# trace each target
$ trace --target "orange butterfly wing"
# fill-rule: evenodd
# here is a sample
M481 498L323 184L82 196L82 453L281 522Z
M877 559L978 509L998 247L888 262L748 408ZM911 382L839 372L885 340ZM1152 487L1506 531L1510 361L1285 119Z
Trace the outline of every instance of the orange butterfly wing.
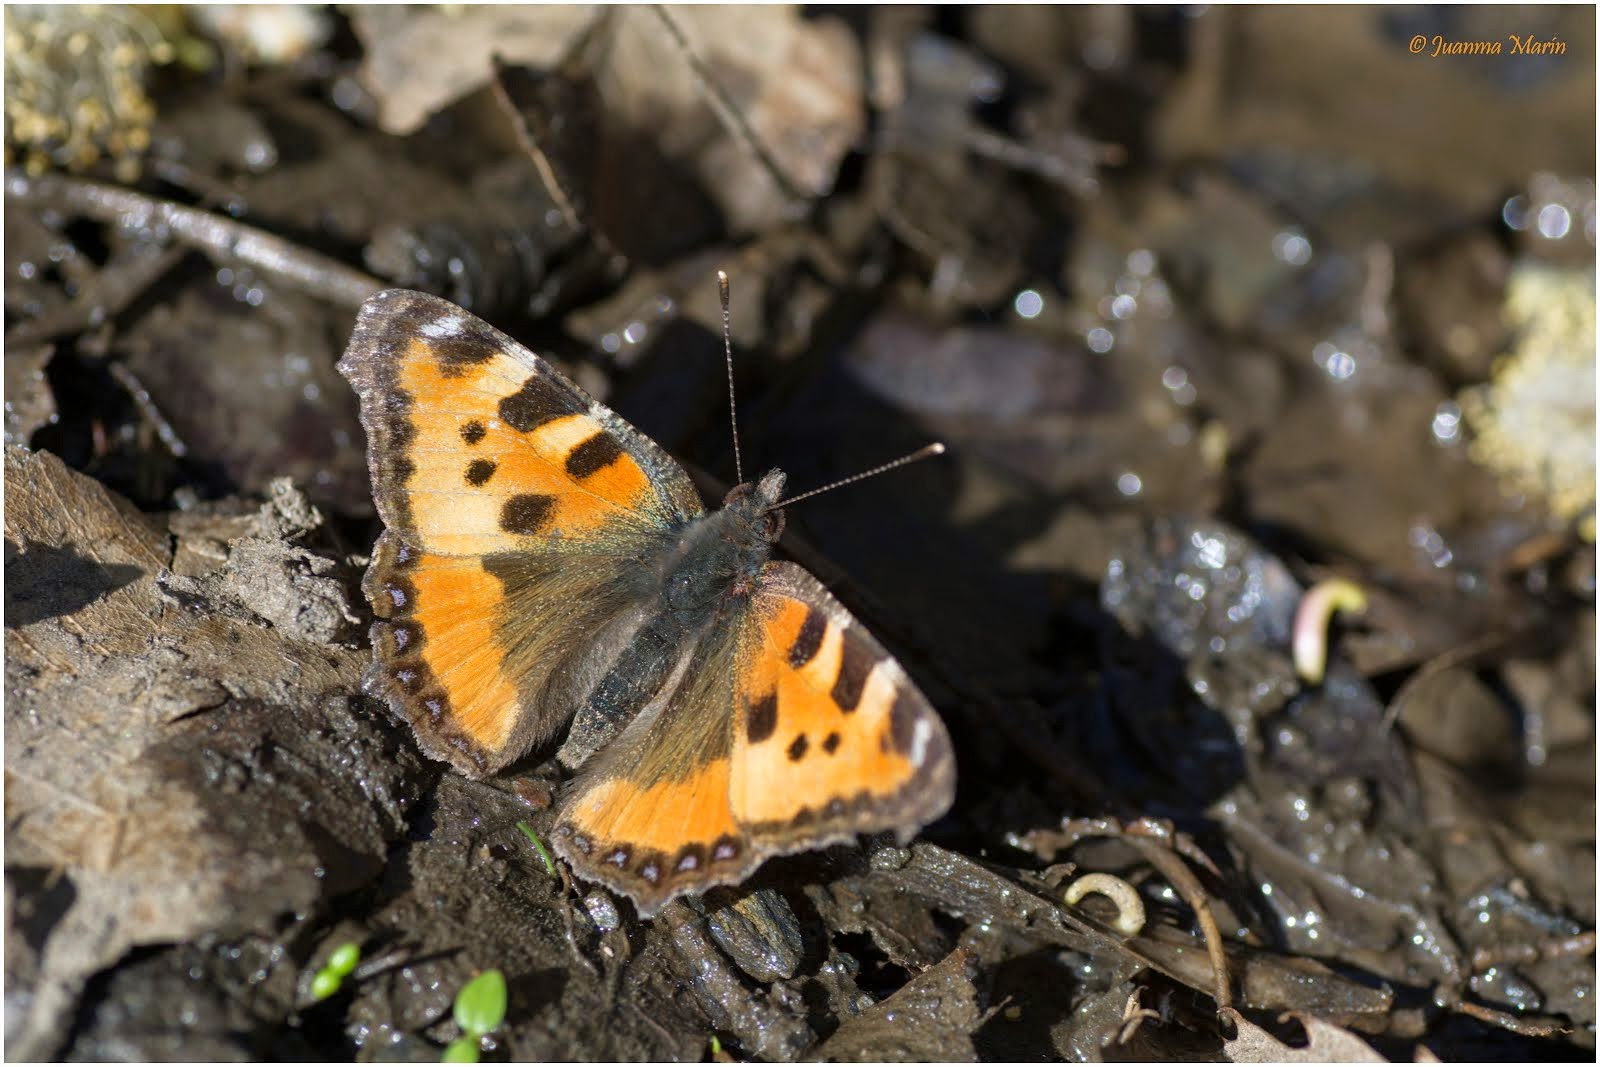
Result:
M897 830L904 838L945 812L953 799L955 761L944 723L893 657L808 573L792 563L768 564L747 626L734 695L734 727L730 771L730 804L736 820L773 853L849 838L859 832Z
M943 722L895 661L812 576L793 564L771 563L737 623L708 637L702 648L685 653L661 693L584 775L558 820L554 845L579 875L628 894L647 918L674 896L741 881L766 859L890 829L907 838L948 809L954 792L954 756Z
M425 750L474 776L494 771L559 730L584 695L573 673L588 649L629 610L627 575L650 545L702 512L697 493L680 467L660 449L526 348L444 300L419 293L390 289L366 301L340 368L358 392L376 503L386 527L363 585L378 620L374 627L375 663L365 683L411 722Z

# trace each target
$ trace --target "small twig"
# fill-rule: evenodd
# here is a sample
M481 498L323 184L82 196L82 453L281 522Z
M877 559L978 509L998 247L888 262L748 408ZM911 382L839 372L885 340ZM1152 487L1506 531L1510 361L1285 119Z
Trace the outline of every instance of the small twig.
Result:
M808 203L812 198L796 187L751 128L742 113L730 98L696 51L676 19L663 5L655 4L650 8L667 30L669 35L682 52L697 80L705 90L708 104L725 129L767 170L780 191L790 200Z
M512 99L505 84L504 65L497 54L492 57L494 76L489 80L495 100L510 123L515 139L533 164L545 189L571 229L580 232L588 232L598 239L603 240L596 227L587 225L584 216L568 195L561 176L528 127L527 119Z
M172 456L183 459L188 453L186 444L163 414L137 376L122 363L114 362L107 365L107 372L128 394L142 415L151 425Z
M1189 834L1180 831L1168 820L1142 816L1125 824L1123 829L1128 836L1144 838L1164 843L1171 849L1220 880L1224 877L1209 856L1203 851Z
M415 954L418 944L408 941L393 945L373 957L362 959L350 976L354 982L362 982L383 973L405 966L419 962Z
M79 334L121 313L152 285L179 263L189 250L182 247L173 247L154 252L144 252L111 261L86 283L84 290L73 300L17 325L5 338L7 345L18 347L71 334Z
M1026 847L1033 851L1043 848L1052 848L1054 854L1071 847L1084 837L1102 837L1111 838L1138 837L1163 843L1220 880L1223 876L1211 859L1188 834L1178 831L1170 821L1144 816L1126 821L1106 816L1095 816L1063 820L1059 831L1040 830L1028 834Z
M385 287L382 281L321 254L257 228L209 212L127 189L54 174L30 177L15 169L6 173L6 197L12 201L57 203L90 219L131 229L164 229L180 242L196 248L217 260L247 264L266 277L353 309Z
M1458 1013L1501 1028L1521 1036L1544 1038L1557 1036L1571 1032L1570 1028L1564 1027L1553 1021L1543 1022L1522 1018L1513 1014L1466 1001L1454 1004L1454 1010Z
M1146 1019L1160 1020L1161 1016L1159 1011L1143 1007L1140 1003L1141 989L1135 988L1125 1005L1122 1023L1116 1041L1117 1046L1125 1045L1134 1035Z
M1195 914L1211 962L1214 979L1214 996L1220 1018L1226 1019L1232 1007L1232 981L1221 934L1204 889L1176 852L1150 839L1134 835L1126 838L1179 893Z
M1221 934L1204 888L1183 861L1185 857L1221 880L1221 876L1212 862L1187 835L1180 833L1167 821L1142 817L1125 823L1106 816L1064 820L1060 831L1041 831L1013 839L1014 843L1037 853L1042 848L1052 848L1058 853L1085 837L1103 837L1127 841L1177 890L1194 913L1199 924L1213 972L1213 991L1220 1017L1225 1018L1232 1005L1232 981Z

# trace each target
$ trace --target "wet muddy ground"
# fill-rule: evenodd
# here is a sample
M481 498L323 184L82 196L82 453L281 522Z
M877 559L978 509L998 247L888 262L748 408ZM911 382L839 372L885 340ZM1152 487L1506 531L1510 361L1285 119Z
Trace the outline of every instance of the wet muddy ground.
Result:
M894 9L886 11L474 9L8 15L5 247L5 1033L8 1058L435 1060L457 1036L453 997L480 970L506 974L509 1006L485 1059L1581 1059L1595 1050L1594 22L1586 9ZM782 551L818 574L906 666L950 726L960 773L955 807L906 848L882 839L769 862L747 886L671 906L652 922L540 858L564 776L542 750L502 778L476 783L420 756L408 731L359 689L371 616L358 585L377 531L354 395L334 368L364 297L394 284L441 293L524 341L683 460L710 500L733 479L715 271L729 270L745 463L783 467L800 490L941 439L950 454L793 507ZM356 942L362 961L330 997L311 988L336 947ZM1141 927L1105 895L1064 893L1089 872L1144 905ZM1502 55L1450 54L1462 42L1500 42Z

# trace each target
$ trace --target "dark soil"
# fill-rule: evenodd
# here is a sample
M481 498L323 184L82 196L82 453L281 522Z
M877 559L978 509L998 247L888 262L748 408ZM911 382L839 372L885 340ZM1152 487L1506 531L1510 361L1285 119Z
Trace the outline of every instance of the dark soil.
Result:
M1586 9L1073 9L613 10L315 10L297 56L262 55L238 28L102 19L86 47L149 49L150 149L95 132L87 155L21 139L19 68L64 99L88 78L40 35L8 37L5 251L5 1012L7 1058L435 1060L455 1037L455 992L488 967L507 976L508 1010L485 1059L1592 1059L1595 1047L1594 18ZM716 272L732 275L732 328L745 468L778 466L804 491L941 439L949 454L794 506L781 551L819 575L904 664L949 724L960 773L955 807L906 848L884 839L771 861L745 886L670 905L656 920L546 864L518 824L546 840L565 778L546 750L480 783L421 757L407 728L360 691L370 613L358 585L377 531L354 395L334 368L363 298L392 285L436 291L529 344L682 460L713 502L734 477ZM1365 593L1367 612L1333 620L1322 677L1294 659L1305 591L1340 579ZM1105 895L1064 903L1065 886L1089 871L1118 876L1144 900L1145 926L1126 934ZM331 998L311 996L312 977L348 941L363 960ZM1511 33L1565 50L1512 55ZM1471 41L1500 42L1502 55L1444 54Z

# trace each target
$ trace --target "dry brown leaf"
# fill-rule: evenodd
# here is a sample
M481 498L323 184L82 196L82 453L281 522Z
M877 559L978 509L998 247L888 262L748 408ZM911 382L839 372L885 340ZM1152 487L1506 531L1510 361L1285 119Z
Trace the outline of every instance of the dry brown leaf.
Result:
M1307 1033L1307 1046L1297 1048L1284 1043L1237 1012L1233 1012L1232 1017L1237 1027L1237 1035L1223 1044L1231 1062L1281 1062L1304 1063L1354 1062L1381 1063L1390 1062L1362 1039L1346 1029L1314 1017L1297 1013L1285 1013L1284 1019L1293 1018L1300 1022Z
M379 125L388 132L405 136L417 130L435 113L485 85L491 74L491 57L498 54L504 61L544 69L554 65L595 12L589 5L462 5L447 9L390 5L359 6L351 11L354 28L366 49L360 77L379 102Z
M631 186L631 195L652 204L675 202L660 186L674 177L669 168L647 166L652 153L695 176L736 231L756 230L792 216L795 197L816 197L830 191L841 159L864 134L866 118L858 48L846 25L834 18L802 18L794 6L670 7L665 15L683 34L681 45L659 13L643 7L617 8L593 54L592 73L604 104L605 145L596 154L617 172L596 180ZM417 9L361 8L352 16L367 51L361 77L379 102L379 124L390 133L410 134L441 109L488 84L493 58L542 71L553 70L596 16L589 7L466 7L443 11ZM716 111L719 94L736 114L737 131ZM640 136L651 140L651 153L638 150ZM715 83L708 86L696 65Z

